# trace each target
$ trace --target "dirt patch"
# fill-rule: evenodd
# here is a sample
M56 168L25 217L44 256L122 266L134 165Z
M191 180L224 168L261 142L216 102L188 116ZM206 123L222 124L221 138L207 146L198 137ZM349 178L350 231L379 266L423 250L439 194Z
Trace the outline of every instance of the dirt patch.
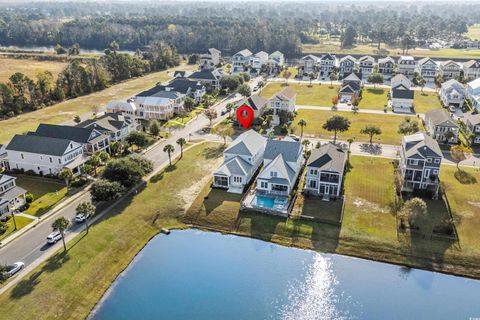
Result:
M353 203L354 206L360 209L364 212L377 212L388 213L388 209L387 208L383 208L381 207L377 204L361 198L357 197L356 197Z
M205 176L200 180L195 183L188 188L182 190L182 193L179 195L184 203L184 211L188 210L191 205L201 191L205 186L212 178L212 174L214 170L220 165L223 159L219 158L214 161L209 161L207 165L203 167L205 171Z

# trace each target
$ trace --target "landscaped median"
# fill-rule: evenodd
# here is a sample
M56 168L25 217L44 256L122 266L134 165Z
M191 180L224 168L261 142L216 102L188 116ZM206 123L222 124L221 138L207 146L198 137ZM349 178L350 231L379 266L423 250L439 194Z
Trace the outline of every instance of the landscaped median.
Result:
M88 234L83 233L69 242L67 256L59 252L38 267L15 286L0 296L0 313L3 319L85 319L91 310L116 277L152 237L159 233L161 227L174 228L182 228L186 226L177 220L210 178L206 173L213 170L222 154L223 146L216 143L204 143L185 152L183 158L150 179L145 188L135 195L128 197L104 216L91 228Z

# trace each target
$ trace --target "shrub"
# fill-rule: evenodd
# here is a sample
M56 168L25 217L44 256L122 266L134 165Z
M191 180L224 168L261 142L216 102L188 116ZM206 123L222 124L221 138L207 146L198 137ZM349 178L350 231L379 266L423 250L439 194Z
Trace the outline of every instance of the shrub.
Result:
M25 198L26 202L30 204L31 203L33 202L34 198L33 194L29 193L28 192L25 196Z
M119 182L106 180L105 179L101 179L94 182L91 187L90 191L93 201L108 201L118 199L124 193L125 189Z
M144 172L144 175L152 172L154 168L153 163L152 161L143 156L134 154L135 155L132 155L128 156L128 159L140 165L140 166Z
M90 180L88 178L84 177L78 177L71 183L71 187L75 188L79 188L84 186L84 185L88 184Z
M129 188L133 186L139 182L145 174L145 171L139 163L133 161L129 158L124 158L122 159L114 160L109 162L106 167L103 173L103 178L112 181L118 182L125 187Z
M4 222L0 222L0 234L4 234L8 229L8 227L6 223Z

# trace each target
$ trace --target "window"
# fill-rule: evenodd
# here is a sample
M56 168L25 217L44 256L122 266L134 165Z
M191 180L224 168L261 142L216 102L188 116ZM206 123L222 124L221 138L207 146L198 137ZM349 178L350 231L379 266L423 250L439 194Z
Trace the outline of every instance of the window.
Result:
M24 155L25 154L21 153L21 158L24 159Z
M440 163L440 159L435 159L434 162L435 164L439 164Z
M234 176L233 179L234 182L237 183L241 183L242 181L242 177L238 176Z
M49 157L49 158L50 163L54 162L53 161L52 157Z
M310 169L310 174L313 175L317 175L318 174L318 170L316 169Z
M277 172L275 171L271 171L270 174L271 177L277 177Z
M268 188L268 183L264 181L260 181L262 182L260 184L261 188L265 189Z
M317 181L315 180L310 180L309 183L309 187L312 188L316 189L317 187Z
M431 163L432 162L432 158L427 158L427 163Z

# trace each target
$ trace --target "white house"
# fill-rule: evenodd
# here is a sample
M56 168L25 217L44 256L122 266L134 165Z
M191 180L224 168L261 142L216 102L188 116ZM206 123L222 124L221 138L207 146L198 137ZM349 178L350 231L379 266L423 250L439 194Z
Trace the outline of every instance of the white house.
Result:
M415 71L416 67L416 63L415 59L411 56L401 56L398 60L398 69L399 73L404 75L411 80L414 76Z
M363 56L358 60L359 72L361 73L362 79L367 79L370 74L373 73L374 66L375 64L375 60L373 57L369 56Z
M252 52L248 49L244 49L244 50L238 52L232 56L232 73L235 73L246 72L249 64L250 62L250 57L252 56Z
M437 63L430 58L429 57L425 57L425 58L419 60L416 66L415 71L416 72L424 78L426 82L434 82L438 74L438 68Z
M268 140L266 146L263 158L263 168L257 177L256 186L257 195L268 195L286 197L292 192L302 166L303 160L303 147L300 142L291 140L283 139L285 140Z
M480 64L478 61L474 60L470 60L464 63L463 62L462 68L464 73L464 77L467 81L471 81L475 79L480 78Z
M267 65L267 63L269 59L269 54L263 51L261 51L251 56L250 59L251 73L257 75L255 74L259 74L262 68L262 66Z
M203 70L212 70L216 68L220 64L221 58L221 51L214 48L210 48L206 54L201 54L199 58L199 67Z
M346 56L341 58L339 62L339 78L342 79L354 72L356 63L356 59L353 57L349 55Z
M106 107L107 113L122 113L127 114L132 116L136 116L137 114L137 108L135 104L133 99L129 99L126 101L113 100L108 102Z
M76 142L72 140L34 135L15 135L6 147L9 170L20 170L27 171L31 170L37 174L58 174L64 168L68 168L77 176L80 172L80 166L86 162L88 158L84 154L84 149L81 143Z
M318 70L319 58L316 56L312 55L308 55L303 57L299 60L299 73L302 77L307 78L308 78L310 74L316 74Z
M287 87L281 91L275 94L270 100L270 107L273 111L273 115L272 122L275 126L280 123L279 115L278 117L280 111L292 112L295 111L296 99L296 92Z
M109 135L111 141L118 141L122 140L130 134L131 132L140 130L140 125L135 117L119 113L108 113L96 118L86 120L78 124L77 127L84 128L88 128L88 127L97 129L99 131Z
M448 61L441 62L440 65L440 73L442 76L444 80L457 79L459 78L462 70L462 66L458 63L454 61L450 60L446 60Z
M192 76L194 73L188 75L189 79L181 78L174 79L167 84L162 86L160 85L155 87L160 91L177 92L184 98L188 96L194 99L195 103L198 103L202 101L203 97L206 93L206 86L199 80L193 80ZM174 113L178 113L179 110L181 110L181 105L178 105ZM205 73L210 73L213 71L202 71Z
M236 109L241 106L247 106L251 108L253 112L254 116L255 119L262 115L265 111L265 110L268 106L269 101L265 98L256 94L253 95L245 98L236 103L235 108Z
M26 203L25 198L26 190L16 185L16 178L14 177L3 174L0 173L0 218L6 215L10 214L19 208Z
M414 94L414 90L411 89L411 82L404 74L398 74L391 79L391 89L389 95L389 97L393 112L406 113L411 113L413 109Z
M330 142L318 148L313 149L306 165L307 169L306 174L305 192L321 196L326 200L333 198L339 197L341 191L345 165L347 158L346 152L341 148Z
M389 56L387 56L387 57L379 59L378 62L378 72L384 76L384 79L388 80L391 79L394 71L395 66L395 62L394 59Z
M190 76L189 74L188 79L194 81L198 82L207 87L210 87L213 89L220 89L220 80L224 74L223 69L221 68L216 68L218 69L208 70L204 70L193 72ZM208 88L207 89L208 92Z
M478 111L480 111L480 78L478 78L468 83L467 82L466 91L466 96L469 100L474 108Z
M285 64L285 59L283 53L280 52L280 51L276 51L269 55L269 58L267 63L269 70L269 74L275 74L279 73L284 66Z
M444 107L454 106L457 107L462 108L463 106L465 95L465 87L461 83L454 79L451 79L441 84L441 88L439 94Z
M319 60L319 74L318 78L321 80L328 80L331 73L336 65L336 60L337 62L336 56L331 54L324 54Z
M267 139L253 130L248 130L236 138L232 143L224 152L224 159L223 163L213 174L213 187L228 189L228 192L242 193L245 187L250 181L262 163Z
M428 133L432 137L440 143L450 143L456 144L458 141L459 130L459 126L450 116L448 112L444 109L435 109L430 111L425 114L425 126Z

